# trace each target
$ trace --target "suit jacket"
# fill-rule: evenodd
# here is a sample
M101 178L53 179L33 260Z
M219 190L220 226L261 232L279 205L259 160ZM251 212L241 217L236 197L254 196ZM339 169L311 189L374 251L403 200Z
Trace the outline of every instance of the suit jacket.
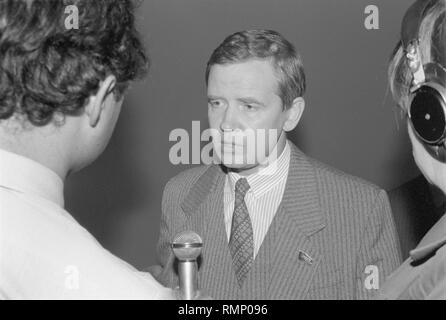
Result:
M286 186L282 201L246 279L240 289L235 276L224 223L223 193L226 176L221 167L216 165L198 167L185 171L169 181L163 194L162 214L158 252L162 271L154 276L166 286L174 287L178 285L175 259L169 245L177 233L188 230L194 231L202 236L204 244L199 267L199 286L214 299L360 299L372 296L376 290L366 289L365 282L368 275L365 271L368 265L378 266L379 278L384 279L401 261L395 229L386 193L369 183L336 170L309 158L292 144L291 159Z
M409 252L414 249L431 227L439 220L446 210L446 200L444 195L441 190L432 185L421 175L394 189L389 192L389 197L396 226L401 246L403 257L405 259L409 258Z

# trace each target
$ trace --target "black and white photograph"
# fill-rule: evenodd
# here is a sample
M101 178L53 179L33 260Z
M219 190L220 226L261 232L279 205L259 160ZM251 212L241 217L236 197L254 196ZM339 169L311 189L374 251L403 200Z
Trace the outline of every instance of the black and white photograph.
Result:
M278 313L273 301L320 300L446 300L446 53L446 0L11 0L0 0L0 300L174 300L169 312L183 319L198 317L216 319L255 317L273 319Z

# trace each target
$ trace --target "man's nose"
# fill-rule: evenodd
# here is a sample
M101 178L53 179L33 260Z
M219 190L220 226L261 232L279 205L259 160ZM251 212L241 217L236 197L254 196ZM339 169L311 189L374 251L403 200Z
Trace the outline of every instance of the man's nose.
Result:
M237 129L238 127L237 122L238 124L238 115L237 108L231 105L226 108L223 119L220 126L222 131L231 131Z

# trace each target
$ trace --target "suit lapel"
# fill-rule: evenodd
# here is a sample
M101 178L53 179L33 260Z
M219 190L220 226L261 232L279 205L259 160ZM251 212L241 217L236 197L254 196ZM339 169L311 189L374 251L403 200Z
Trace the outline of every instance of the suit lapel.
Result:
M312 235L324 228L325 224L324 214L320 211L317 183L313 168L303 153L290 143L292 148L288 178L282 202L270 227L255 262L250 280L255 281L253 277L261 277L256 279L264 284L263 288L259 288L262 292L262 298L292 299L301 299L305 297L315 271L321 260L321 255L312 241Z

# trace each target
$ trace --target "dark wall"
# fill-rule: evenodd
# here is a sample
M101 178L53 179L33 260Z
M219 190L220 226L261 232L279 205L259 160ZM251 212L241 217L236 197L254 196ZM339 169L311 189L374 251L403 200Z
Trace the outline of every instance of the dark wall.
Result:
M188 166L173 166L169 161L169 149L175 144L169 141L169 133L176 128L191 130L192 120L201 121L202 130L206 128L207 108L204 79L205 64L211 53L227 35L240 30L252 28L265 28L277 30L292 42L303 55L308 81L307 108L299 128L290 136L307 154L342 170L369 180L386 189L392 188L408 180L417 174L406 133L387 88L386 67L389 56L397 41L402 17L409 4L407 0L200 0L145 0L137 13L141 32L154 63L149 77L144 83L135 84L127 99L114 136L109 147L95 164L70 178L66 188L67 208L108 250L140 268L156 263L155 245L157 240L163 188L167 180ZM366 30L364 8L371 4L377 5L380 10L380 30Z

